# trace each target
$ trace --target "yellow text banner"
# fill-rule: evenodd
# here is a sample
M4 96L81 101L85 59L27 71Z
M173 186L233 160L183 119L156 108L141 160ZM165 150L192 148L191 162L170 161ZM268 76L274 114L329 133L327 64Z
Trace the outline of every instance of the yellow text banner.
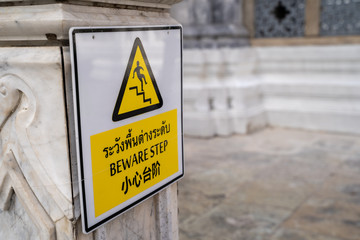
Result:
M158 183L174 174L178 171L178 147L177 124L177 110L176 109L124 126L94 135L90 137L94 196L95 212L95 217L97 217Z

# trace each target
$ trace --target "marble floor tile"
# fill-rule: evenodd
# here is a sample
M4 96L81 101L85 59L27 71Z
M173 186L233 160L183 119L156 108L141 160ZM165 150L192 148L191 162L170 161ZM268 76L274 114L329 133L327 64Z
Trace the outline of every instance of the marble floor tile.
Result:
M276 128L269 128L249 135L238 135L205 139L185 138L185 176L179 183L179 206L180 240L210 240L214 239L259 240L360 240L360 137L354 136Z
M344 240L339 238L334 238L326 235L322 235L311 233L304 231L300 231L292 229L286 228L281 228L269 239L272 240L290 240L288 239L295 240Z
M358 240L360 236L360 206L346 202L340 200L329 196L314 196L306 201L286 222L284 226L299 230L342 239Z

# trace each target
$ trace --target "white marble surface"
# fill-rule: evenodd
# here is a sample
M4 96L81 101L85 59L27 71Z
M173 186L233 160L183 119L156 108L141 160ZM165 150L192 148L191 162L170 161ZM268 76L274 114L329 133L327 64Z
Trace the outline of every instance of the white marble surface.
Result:
M38 239L37 228L32 222L29 216L16 196L14 194L11 200L12 203L8 211L0 212L0 224L1 228L0 235L0 239Z
M345 45L340 46L266 47L260 47L235 49L193 50L184 50L184 123L185 134L206 137L217 135L229 135L233 133L247 133L267 125L289 127L356 134L360 134L360 63L360 45Z
M359 73L360 71L359 67L360 63L360 49L359 45L337 45L335 46L312 46L284 47L259 47L255 48L257 53L258 59L257 73L261 74L274 73L299 73L303 74L306 73L313 74L318 73L322 74L333 73L337 74L342 73L344 74L349 73Z
M360 93L360 45L344 45L342 46L319 46L258 48L257 51L259 58L258 75L262 81L264 101L264 106L267 113L269 125L278 126L356 134L360 134Z
M146 7L157 8L170 8L171 4L172 5L182 0L84 0L80 2L75 0L76 1L72 1L73 4L78 4L82 5L87 4L114 4L118 5ZM40 3L43 1L39 0L1 0L1 2L4 2L16 4L28 5L36 3Z
M1 150L1 167L5 175L27 213L34 220L42 224L38 225L39 229L48 227L43 236L49 236L46 232L54 230L56 222L65 217L69 221L74 218L70 171L70 165L67 138L67 127L65 111L63 82L62 75L61 53L59 47L31 48L0 48L0 83L2 91L2 99L0 107L3 118L0 126ZM71 236L72 228L69 232L64 231L65 235ZM6 190L2 188L1 195L7 194Z
M45 5L21 6L1 7L0 22L0 45L12 45L14 41L18 42L29 41L46 41L48 38L46 34L55 34L57 40L64 40L68 39L68 32L70 27L75 26L102 26L149 25L176 24L176 21L172 19L166 11L158 11L134 10L115 8L84 6L61 4L49 4Z

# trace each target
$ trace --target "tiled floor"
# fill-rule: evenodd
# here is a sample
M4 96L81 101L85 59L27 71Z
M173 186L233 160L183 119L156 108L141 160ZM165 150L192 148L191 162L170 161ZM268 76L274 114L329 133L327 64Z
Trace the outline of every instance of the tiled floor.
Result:
M360 136L353 136L275 128L270 128L245 136L237 135L229 137L220 137L208 139L185 138L185 177L179 183L179 206L180 240L213 240L229 239L253 240L360 240Z

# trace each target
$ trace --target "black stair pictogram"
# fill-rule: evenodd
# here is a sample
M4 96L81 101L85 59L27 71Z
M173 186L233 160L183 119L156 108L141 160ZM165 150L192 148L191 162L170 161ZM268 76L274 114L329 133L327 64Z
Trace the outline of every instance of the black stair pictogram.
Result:
M163 105L163 101L148 59L140 39L137 37L134 42L130 55L116 103L113 111L112 120L115 122L151 111L161 108ZM129 90L136 90L136 96ZM144 85L146 90L144 92Z
M133 90L134 89L136 90L136 94L137 96L141 95L143 96L143 100L144 104L146 102L150 102L151 105L151 98L146 99L145 96L145 92L143 91L139 93L138 91L138 87L136 86L133 87L130 87L129 90Z

